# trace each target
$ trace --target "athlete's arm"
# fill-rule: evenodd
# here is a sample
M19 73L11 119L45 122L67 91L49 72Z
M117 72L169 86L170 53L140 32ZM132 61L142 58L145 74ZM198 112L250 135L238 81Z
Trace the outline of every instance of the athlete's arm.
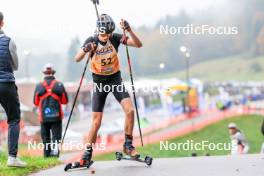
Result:
M138 37L133 31L130 26L128 22L122 19L120 23L122 29L124 29L129 33L130 37L130 38L127 39L127 45L139 48L142 47L142 43Z
M77 53L74 58L76 62L78 62L82 60L86 54L86 52L84 52L84 51L81 47Z
M130 46L137 47L138 48L142 47L142 43L135 33L131 30L129 33L131 38L128 38L127 41L127 45Z

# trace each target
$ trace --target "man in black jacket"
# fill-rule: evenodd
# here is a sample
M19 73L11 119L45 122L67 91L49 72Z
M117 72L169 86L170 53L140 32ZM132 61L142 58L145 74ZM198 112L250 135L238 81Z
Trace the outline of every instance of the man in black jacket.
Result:
M4 18L3 14L0 11L0 104L4 109L7 115L8 129L8 152L9 158L8 156L7 166L14 167L25 167L26 163L17 158L18 144L20 129L19 125L20 121L20 104L16 86L15 82L15 78L13 72L18 69L18 59L16 50L16 46L14 42L10 37L6 36L2 30L1 30L4 24L3 20Z
M54 76L55 72L52 64L46 64L44 68L43 72L45 76L43 82L39 83L36 87L34 95L34 105L38 106L39 112L39 120L41 124L41 135L44 146L45 146L44 151L44 157L49 157L53 156L58 157L59 155L59 149L58 145L61 139L62 135L62 127L63 111L61 105L68 103L68 97L64 87L62 83L57 81Z

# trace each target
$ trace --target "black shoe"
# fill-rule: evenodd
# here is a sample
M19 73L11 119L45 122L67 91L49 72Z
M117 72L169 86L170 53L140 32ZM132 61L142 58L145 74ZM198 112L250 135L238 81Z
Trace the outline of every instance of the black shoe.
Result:
M125 154L130 156L131 157L135 158L139 158L140 156L138 152L137 152L135 148L132 144L132 140L130 139L126 139L126 140L123 146L123 151Z
M93 149L91 148L87 148L82 156L81 161L80 159L80 164L81 166L91 162L92 155Z

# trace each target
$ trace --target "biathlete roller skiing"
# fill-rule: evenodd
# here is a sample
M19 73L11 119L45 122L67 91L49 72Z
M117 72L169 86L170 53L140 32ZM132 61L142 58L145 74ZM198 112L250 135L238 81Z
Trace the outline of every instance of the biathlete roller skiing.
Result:
M135 93L131 66L128 49L128 46L139 48L142 47L141 41L133 31L127 21L122 19L120 23L120 26L123 31L123 34L114 33L115 27L116 25L110 16L106 14L98 14L97 6L100 2L97 0L90 0L94 3L97 15L96 28L96 34L88 38L75 56L75 60L79 62L84 59L87 54L88 58L83 75L84 75L89 59L91 60L91 64L90 69L92 73L93 81L95 85L93 89L92 100L92 124L88 135L87 146L79 162L66 164L65 171L71 169L89 167L93 164L92 158L93 146L96 142L97 134L101 124L105 102L108 94L112 92L117 101L120 103L125 114L124 137L123 152L116 152L116 159L120 161L122 159L129 160L133 160L146 163L147 165L151 165L152 161L151 157L147 156L143 159L141 159L139 154L133 145L134 114L134 107L130 96L123 83L120 70L120 66L118 53L118 49L121 44L125 45L128 59L129 68L135 106L142 146L143 146L143 142L142 137ZM68 124L67 124L63 139L64 139ZM104 89L105 86L110 87L110 89ZM126 32L129 33L129 37L126 36ZM78 96L78 90L75 98ZM81 79L80 85L81 87L82 80Z

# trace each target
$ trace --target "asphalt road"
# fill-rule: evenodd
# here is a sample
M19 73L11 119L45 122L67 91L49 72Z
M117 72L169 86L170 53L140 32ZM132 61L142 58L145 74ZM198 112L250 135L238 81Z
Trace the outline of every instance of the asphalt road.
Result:
M102 176L145 176L264 176L264 155L244 155L242 156L221 156L199 157L173 158L155 159L151 167L146 166L144 163L140 163L133 161L100 161L94 163L90 169L83 170L79 170L64 172L64 164L32 175L31 176L74 176L85 176L89 175ZM95 172L93 175L90 170L94 170Z

